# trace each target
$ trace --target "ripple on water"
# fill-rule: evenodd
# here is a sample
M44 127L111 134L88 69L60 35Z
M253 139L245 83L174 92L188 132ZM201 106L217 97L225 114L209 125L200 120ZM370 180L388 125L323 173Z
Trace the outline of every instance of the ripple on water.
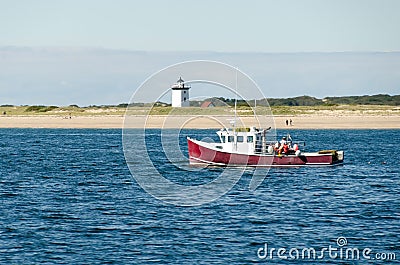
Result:
M318 248L336 246L336 239L340 236L347 237L349 247L369 247L376 251L395 251L399 257L400 227L400 207L398 201L400 178L399 156L391 151L399 145L398 130L294 130L292 134L309 142L307 150L339 148L344 149L346 162L343 166L324 168L295 168L289 169L275 168L266 173L265 179L255 192L247 190L253 171L245 170L242 177L233 189L217 201L199 207L182 207L163 204L142 190L131 176L124 159L120 130L59 130L37 129L0 129L0 214L0 264L106 264L145 264L154 263L169 264L247 264L257 262L281 264L281 260L259 260L256 251L266 243L271 247L311 247ZM184 159L176 153L176 166L169 163L166 156L158 153L160 130L149 131L149 152L160 172L165 173L170 180L186 185L197 185L210 182L221 174L224 169L214 168L186 172ZM185 130L180 140L182 154L187 155L185 144L186 135L203 138L215 133L211 130ZM325 259L324 264L335 264L346 261ZM380 142L379 150L370 147L369 142ZM138 174L146 174L148 168L138 168ZM139 165L141 161L129 161ZM291 261L295 264L302 261Z

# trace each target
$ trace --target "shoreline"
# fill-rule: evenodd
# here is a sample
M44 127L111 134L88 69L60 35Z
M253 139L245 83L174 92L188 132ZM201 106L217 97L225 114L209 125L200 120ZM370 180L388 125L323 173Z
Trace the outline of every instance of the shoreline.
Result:
M285 115L274 116L275 124L276 129L283 129L287 128L294 129L400 129L400 115L347 115L339 116L305 115L293 116ZM94 116L72 116L71 118L63 116L52 115L18 116L0 116L0 128L44 128L87 129L91 128L96 129L122 129L124 125L124 120L125 116L120 115ZM215 116L217 119L202 118L194 115L169 116L157 115L148 116L146 128L169 128L212 129L219 129L223 126L215 120L227 121L231 117L223 116ZM126 117L126 128L143 128L146 120L146 116L137 115ZM247 126L253 126L257 123L253 116L241 116L237 117ZM286 120L293 120L292 126L286 126Z

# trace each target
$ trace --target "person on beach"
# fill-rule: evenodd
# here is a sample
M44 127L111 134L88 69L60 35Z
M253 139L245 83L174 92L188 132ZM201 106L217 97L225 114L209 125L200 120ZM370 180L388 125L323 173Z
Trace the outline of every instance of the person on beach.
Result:
M289 121L287 119L286 121L286 126L290 125L289 124Z
M292 121L292 119L290 119L290 126L293 126Z

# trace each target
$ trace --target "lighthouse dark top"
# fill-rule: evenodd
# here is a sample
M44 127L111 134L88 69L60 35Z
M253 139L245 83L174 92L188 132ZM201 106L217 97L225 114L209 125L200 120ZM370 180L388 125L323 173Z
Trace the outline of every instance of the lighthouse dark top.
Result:
M172 84L171 89L174 90L189 89L190 89L190 86L189 85L185 85L184 81L181 76L173 86Z

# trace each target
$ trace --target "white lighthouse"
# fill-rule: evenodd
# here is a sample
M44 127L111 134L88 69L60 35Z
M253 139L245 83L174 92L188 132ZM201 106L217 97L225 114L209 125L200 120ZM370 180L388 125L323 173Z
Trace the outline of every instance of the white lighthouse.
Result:
M172 92L172 107L188 107L190 106L189 97L189 92L190 86L184 84L184 80L180 77L178 81L174 84L171 86Z

